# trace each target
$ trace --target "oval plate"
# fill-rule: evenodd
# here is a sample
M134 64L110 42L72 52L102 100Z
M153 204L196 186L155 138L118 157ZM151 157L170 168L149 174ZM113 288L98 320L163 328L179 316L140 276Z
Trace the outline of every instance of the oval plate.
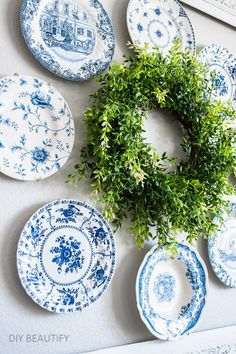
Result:
M27 0L23 0L21 11L21 25L24 37L29 48L40 63L49 70L55 74L69 80L86 80L100 72L105 70L109 65L113 56L115 43L113 29L109 18L103 7L98 0Z
M6 77L0 80L0 171L10 177L22 180L36 180L48 177L54 174L65 164L69 157L74 143L74 122L69 108L63 97L51 86L42 80L28 76L16 76Z
M173 260L163 246L161 249L154 247L146 255L142 263L137 276L136 287L136 294L138 310L143 321L152 334L158 338L165 340L171 340L176 339L188 333L194 328L200 317L206 302L207 286L207 273L206 268L197 251L189 246L178 244L177 248L178 254Z
M206 47L200 52L199 56L199 60L205 65L207 70L209 74L215 72L215 79L214 84L215 88L212 93L212 98L220 100L224 102L231 100L233 108L236 109L236 57L225 48L215 44Z
M176 0L130 0L127 11L127 23L130 36L133 42L143 47L147 44L151 50L156 45L165 55L171 48L173 40L179 38L181 42L181 47L182 51L186 47L190 50L195 51L195 38L193 28L185 10Z
M230 215L225 212L223 214L224 223L220 231L213 237L209 238L208 243L208 251L210 262L215 273L220 280L226 285L230 287L236 287L236 196L232 196L230 199L230 209L233 215Z
M47 310L61 313L81 310L96 301L106 290L111 280L115 265L115 244L111 230L107 222L97 210L90 206L75 200L58 200L44 206L33 215L24 228L19 240L17 252L17 263L19 275L23 286L30 297L38 304Z

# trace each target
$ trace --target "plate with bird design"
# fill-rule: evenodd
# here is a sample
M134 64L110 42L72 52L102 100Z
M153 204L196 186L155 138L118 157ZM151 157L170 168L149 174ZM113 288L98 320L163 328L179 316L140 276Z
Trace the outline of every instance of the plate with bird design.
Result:
M10 177L22 180L39 180L50 176L54 174L65 165L71 153L74 142L74 123L72 115L67 103L57 90L47 83L35 77L14 75L0 79L0 171Z
M20 280L28 295L39 305L49 311L60 313L79 311L97 301L104 293L111 281L115 266L115 244L113 235L108 223L96 209L89 205L76 200L66 200L53 201L39 209L30 219L23 230L18 243L17 256L17 264Z

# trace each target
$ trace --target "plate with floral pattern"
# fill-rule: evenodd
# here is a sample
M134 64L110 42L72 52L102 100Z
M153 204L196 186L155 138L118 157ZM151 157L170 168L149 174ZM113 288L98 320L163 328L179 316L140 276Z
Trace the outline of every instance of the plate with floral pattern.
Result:
M66 162L69 157L73 147L74 141L74 122L69 108L63 97L50 85L40 79L28 76L20 76L16 75L3 78L0 81L0 171L10 177L22 180L37 180L51 176L59 170Z
M164 340L173 340L181 337L192 331L202 314L206 302L208 277L206 268L198 253L194 248L181 244L177 244L177 255L172 258L165 246L161 248L154 247L148 252L143 261L138 272L136 283L136 296L138 308L141 318L151 333L158 338Z
M208 239L208 252L211 265L215 273L220 280L227 286L236 288L236 196L231 196L229 199L229 212L224 211L222 215L223 219L223 223L219 230L215 236Z
M79 311L90 305L100 298L107 288L113 276L115 264L115 244L112 232L107 222L98 211L89 205L75 200L57 200L42 207L29 220L23 230L19 240L17 252L17 264L20 280L28 295L39 305L47 310L60 313Z
M21 11L21 26L24 38L29 48L38 61L46 68L55 74L69 80L86 80L100 72L104 71L109 65L112 59L114 52L115 40L112 25L107 13L101 4L98 0L23 0Z
M142 47L148 46L151 51L156 46L165 54L170 50L174 40L179 39L181 44L181 49L187 48L191 51L195 51L195 38L192 25L184 8L175 0L130 0L127 11L127 21L129 33L132 41Z
M217 99L225 102L229 100L232 101L232 105L235 110L236 106L236 57L227 49L219 45L213 44L206 47L200 52L199 56L199 60L205 65L207 70L211 76L214 75L213 83L214 85L211 95L212 99Z

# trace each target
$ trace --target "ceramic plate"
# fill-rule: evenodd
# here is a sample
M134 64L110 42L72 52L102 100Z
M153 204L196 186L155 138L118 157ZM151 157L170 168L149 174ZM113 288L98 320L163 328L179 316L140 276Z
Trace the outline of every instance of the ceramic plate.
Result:
M206 66L208 73L214 73L215 77L215 88L212 94L212 98L221 100L224 102L231 100L233 103L233 108L236 109L236 57L225 48L215 44L212 44L201 51L199 55L199 60Z
M146 255L137 275L136 290L137 304L142 320L153 335L164 340L172 340L187 334L194 328L200 317L206 302L207 286L207 273L206 268L197 251L194 249L182 244L178 244L177 248L178 252L176 258L172 259L167 252L165 247L159 248L153 247L150 252Z
M16 76L6 77L0 80L0 171L5 174L16 179L27 180L36 180L50 176L58 171L66 162L71 152L74 141L74 122L69 108L62 96L52 87L48 84L37 78L26 76Z
M44 206L33 215L24 228L19 240L17 252L17 263L19 275L24 288L30 297L38 304L47 310L61 313L81 310L94 302L102 295L109 285L114 271L115 261L115 247L113 235L108 224L97 210L90 206L75 200L58 200Z
M231 215L224 212L223 214L224 222L222 227L215 237L210 238L208 241L208 251L211 265L218 278L226 285L230 287L236 287L236 196L231 197L230 204Z
M175 0L130 0L127 11L127 23L130 36L133 42L138 44L143 47L147 44L151 49L155 46L162 50L165 55L171 48L173 40L179 38L181 42L181 47L182 51L186 47L190 50L195 50L195 39L193 29L190 21L183 7Z
M96 74L100 71L104 71L111 62L113 55L115 43L112 26L109 18L103 7L98 0L23 0L21 12L21 26L25 40L35 57L39 60L42 65L55 74L70 80L85 80Z

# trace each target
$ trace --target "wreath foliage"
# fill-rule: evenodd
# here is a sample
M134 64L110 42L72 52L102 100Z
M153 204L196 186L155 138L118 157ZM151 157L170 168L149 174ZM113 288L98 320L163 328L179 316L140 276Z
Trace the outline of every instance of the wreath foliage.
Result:
M235 171L236 163L235 131L230 125L236 117L229 101L227 104L210 99L214 78L209 78L205 68L198 62L197 58L186 51L181 53L178 41L176 42L167 56L162 56L157 47L153 53L134 46L135 56L126 57L122 65L114 64L107 73L99 76L100 89L92 96L92 106L88 108L85 114L85 122L87 127L88 145L82 149L80 162L69 176L67 180L75 185L82 176L91 172L92 185L105 207L104 216L115 223L118 228L128 215L131 219L131 232L134 236L139 247L143 246L145 240L156 239L159 245L168 243L170 248L175 245L176 231L184 231L187 235L187 239L191 242L199 236L207 237L213 234L216 227L213 221L213 216L219 217L225 203L223 197L233 192L233 188L228 181L229 175ZM182 145L187 160L176 163L174 170L169 168L175 162L164 154L160 157L157 151L145 142L143 135L143 124L147 111L158 107L171 111L184 130Z

